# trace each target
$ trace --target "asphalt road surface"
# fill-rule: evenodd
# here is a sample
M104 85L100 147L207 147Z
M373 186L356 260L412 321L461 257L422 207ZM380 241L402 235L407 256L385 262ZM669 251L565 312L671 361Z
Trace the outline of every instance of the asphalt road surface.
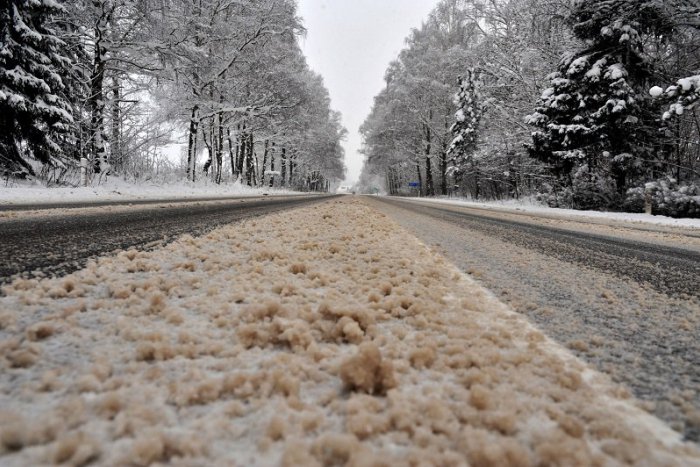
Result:
M429 245L435 248L548 334L597 368L628 387L633 394L645 402L645 407L668 422L689 440L700 441L700 291L700 239L697 232L641 226L616 226L600 225L581 220L538 219L533 216L389 198L366 197L369 203L394 219Z
M700 296L700 252L661 245L630 240L585 232L576 232L540 225L500 218L476 209L433 206L413 203L410 208L415 212L454 224L470 230L475 230L486 233L509 243L587 267L628 278L671 295L689 295ZM384 199L384 202L406 207L406 203L392 199Z
M56 209L116 206L139 206L163 204L178 204L198 202L223 201L239 201L243 200L250 201L262 199L272 199L266 195L261 195L259 196L233 196L229 198L215 197L197 197L173 199L174 198L148 199L138 199L126 200L122 199L110 200L95 200L87 202L55 202L4 204L0 204L0 212ZM287 198L292 198L296 196L303 197L308 197L308 195L302 194L292 194L284 196Z
M60 276L84 267L89 259L118 250L133 248L146 248L165 244L184 234L201 235L221 225L256 216L325 200L329 197L312 195L246 199L242 198L226 200L155 204L151 203L134 206L113 206L98 208L93 204L82 205L85 209L62 209L42 215L26 215L16 212L0 221L0 283L9 281L16 276ZM32 208L47 208L43 205Z

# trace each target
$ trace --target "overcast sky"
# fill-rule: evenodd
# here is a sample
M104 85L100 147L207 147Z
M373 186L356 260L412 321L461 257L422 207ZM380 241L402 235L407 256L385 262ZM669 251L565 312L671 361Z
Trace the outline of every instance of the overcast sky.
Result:
M382 89L384 73L391 60L395 59L404 45L404 40L412 27L419 27L438 0L299 0L299 12L308 31L301 43L311 68L322 75L331 97L333 108L343 113L343 122L349 133L347 140L344 145L346 153L347 180L354 183L359 177L363 157L359 152L361 145L359 127L370 112L374 96Z

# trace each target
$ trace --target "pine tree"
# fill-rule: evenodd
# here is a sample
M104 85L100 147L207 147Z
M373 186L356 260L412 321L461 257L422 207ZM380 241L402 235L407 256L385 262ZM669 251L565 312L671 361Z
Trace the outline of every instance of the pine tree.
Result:
M675 116L682 115L684 112L692 110L700 103L700 74L680 79L675 85L669 87L664 91L658 87L651 88L651 96L658 97L664 94L668 97L676 100L663 115L663 120L669 120Z
M469 162L475 179L475 198L479 198L479 175L474 153L478 146L479 127L483 111L476 85L474 72L468 69L466 78L458 78L459 90L453 101L458 108L455 114L455 122L450 128L453 138L448 150L453 166L453 173L459 178L464 170L464 166Z
M476 150L477 146L479 125L482 113L477 93L473 72L469 70L465 79L461 77L458 80L459 89L454 101L458 109L455 115L455 122L450 129L453 137L448 153L452 155L453 161L458 162L465 159Z
M43 163L54 162L61 153L60 140L71 122L70 105L64 97L65 86L61 77L70 68L70 62L61 51L65 45L50 26L53 17L62 13L63 9L55 0L6 0L0 3L0 166L2 170L16 176L23 177L34 173L28 159L33 158Z
M527 117L527 122L539 128L533 134L529 152L535 158L550 164L555 175L572 193L574 207L583 208L618 205L631 182L649 169L646 162L657 157L654 141L658 136L658 117L654 104L646 92L653 70L643 54L643 40L651 35L661 36L672 28L666 16L663 4L660 0L578 0L569 19L576 36L587 44L587 48L562 60L558 71L549 76L550 87L544 91L533 114Z

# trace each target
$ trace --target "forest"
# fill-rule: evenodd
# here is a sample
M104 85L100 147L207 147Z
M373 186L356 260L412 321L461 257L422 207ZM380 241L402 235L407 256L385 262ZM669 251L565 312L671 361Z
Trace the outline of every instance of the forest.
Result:
M441 0L421 26L412 30L401 53L385 72L385 86L375 98L373 108L361 128L365 164L360 180L361 191L368 193L384 190L390 195L461 196L476 200L534 198L553 207L619 210L637 212L652 208L654 214L700 217L700 114L696 105L700 98L700 3L696 0Z
M310 69L298 44L305 31L292 0L8 0L0 2L0 173L5 180L31 178L50 186L77 182L81 162L87 166L87 179L96 184L108 173L136 181L164 174L193 181L206 177L213 183L238 182L252 186L281 186L303 191L327 191L332 181L344 179L342 139L346 136L339 113L330 108L330 99L321 77ZM165 157L162 151L178 139L183 142L179 163Z

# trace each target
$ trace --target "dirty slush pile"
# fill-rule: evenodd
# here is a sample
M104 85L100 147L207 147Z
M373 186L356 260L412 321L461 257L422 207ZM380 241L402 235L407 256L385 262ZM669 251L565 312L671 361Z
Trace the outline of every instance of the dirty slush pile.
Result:
M628 394L582 364L389 219L357 200L345 199L225 226L197 239L186 236L164 248L150 252L128 251L100 260L64 279L18 280L6 287L0 305L0 465L72 464L143 465L168 462L177 465L538 465L700 465L700 452L658 421L638 408Z

